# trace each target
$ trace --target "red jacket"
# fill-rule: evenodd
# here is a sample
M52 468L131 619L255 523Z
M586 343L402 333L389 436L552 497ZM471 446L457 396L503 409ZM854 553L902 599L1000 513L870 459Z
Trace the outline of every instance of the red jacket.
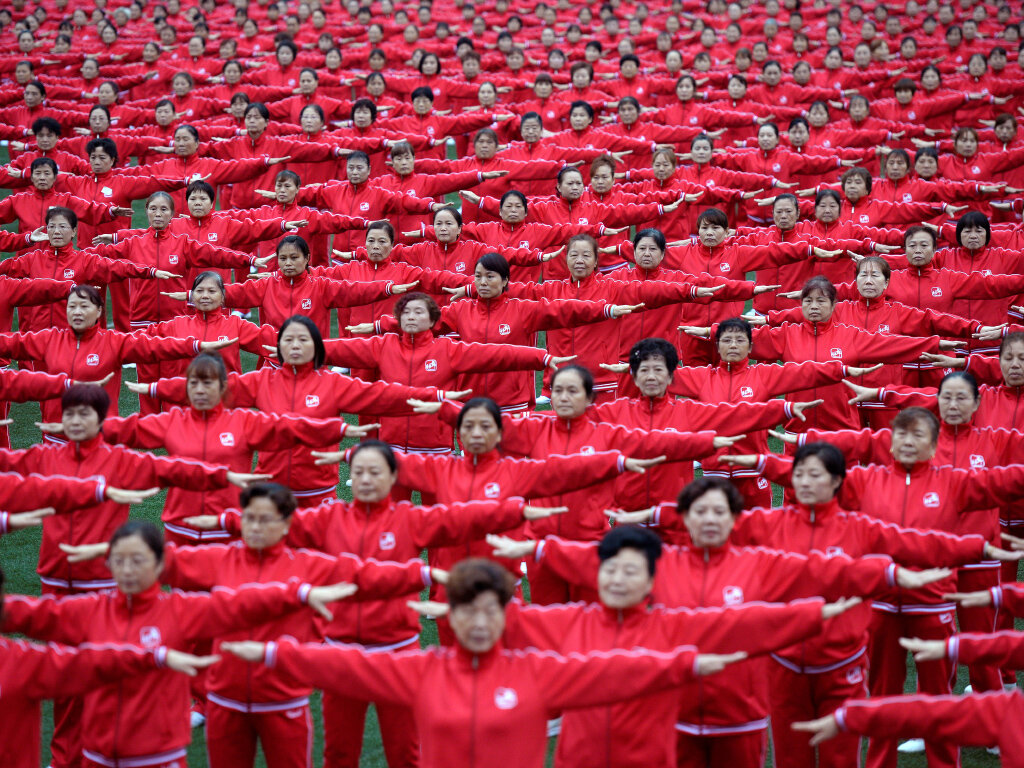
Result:
M301 509L293 516L286 541L293 547L307 547L340 556L354 556L370 561L404 561L419 558L424 548L479 542L488 534L522 527L524 502L519 496L499 500L458 502L425 507L388 499L374 503L334 500L313 508ZM353 643L384 649L406 647L418 641L420 628L419 618L406 607L406 597L343 601L332 607L333 622L318 620L319 633L330 642ZM229 509L221 518L227 530L240 533L239 513Z
M152 324L144 329L143 334L155 337L194 338L200 342L239 339L237 344L219 349L218 353L222 357L229 372L241 372L240 348L257 355L266 354L263 344L272 345L276 343L278 329L266 324L261 326L241 318L223 308L207 313L190 308L186 314L179 315L170 320ZM159 364L160 378L185 375L189 360L170 360Z
M805 361L840 361L845 365L864 365L878 362L889 363L915 361L922 353L937 351L939 337L931 336L921 338L891 334L874 334L862 329L839 323L833 315L826 323L812 323L805 320L799 323L787 323L776 328L762 327L754 329L751 357L762 360ZM859 426L859 418L855 408L848 403L849 397L847 388L837 383L820 388L816 387L789 394L786 399L801 401L825 398L825 404L808 412L806 422L793 419L786 426L788 431L801 432L808 428L833 429Z
M185 303L161 295L162 292L186 291L191 289L190 270L200 267L233 268L246 268L254 264L254 258L243 253L197 241L181 234L173 234L168 229L158 230L151 227L143 230L134 230L132 235L118 240L114 244L96 246L89 251L102 256L125 259L139 266L167 271L183 277L160 281L160 285L134 280L130 283L131 299L130 313L132 326L142 328L156 322L171 319L185 311Z
M962 247L947 248L937 252L934 262L936 266L970 273L979 272L986 273L986 280L992 275L1008 274L1018 276L1024 273L1024 257L1019 250L987 246L977 251L970 251ZM981 302L959 297L951 310L953 314L977 319L988 325L996 325L1006 321L1007 304L1006 300Z
M455 341L448 337L435 337L430 329L412 336L405 334L387 334L370 338L330 340L326 342L326 362L333 365L373 369L385 381L419 387L432 386L442 390L455 389L462 373L484 371L517 370L536 370L544 368L552 357L540 349L501 344L478 344ZM380 438L403 450L425 450L436 453L449 453L451 449L451 431L432 414L381 418Z
M802 639L821 630L821 601L808 600L784 606L749 604L726 608L697 610L644 606L615 611L598 604L580 604L526 607L514 602L508 610L503 643L510 648L551 649L561 654L642 647L665 652L684 644L698 645L702 653L727 653L740 650L753 654L785 646L791 638ZM669 768L676 765L675 726L680 690L634 698L607 707L565 710L555 764L561 768ZM688 686L681 691L685 697Z
M547 748L546 721L551 711L600 705L672 688L693 678L694 650L677 648L670 654L642 650L575 653L565 656L533 650L509 651L497 646L486 654L472 655L460 646L398 653L365 653L359 649L275 643L268 645L266 663L273 669L347 696L413 707L419 732L423 768L526 768L543 764Z
M63 697L73 693L85 694L95 687L147 672L160 665L165 648L149 652L136 646L112 643L83 645L77 648L52 644L46 646L17 640L1 639L0 644L0 686L4 693L3 717L0 721L0 761L10 768L37 768L40 764L40 700Z
M296 578L314 585L327 585L343 582L357 584L359 591L356 597L338 603L348 615L352 605L377 605L383 597L403 601L416 596L421 589L430 584L429 570L417 556L400 563L366 560L340 551L337 557L305 549L292 549L282 542L262 550L251 549L239 540L228 544L213 544L196 547L166 547L162 580L172 587L187 590L239 589L248 584L265 583L283 583ZM216 665L206 677L209 700L231 710L255 713L289 710L307 705L311 688L274 673L262 665L253 666L225 652L222 662ZM218 635L214 647L215 654L221 641L269 641L285 635L309 642L320 639L315 626L323 621L306 611L285 615L264 625Z
M89 224L98 224L115 220L111 212L115 204L91 200L84 200L66 191L57 191L54 187L44 193L34 187L24 191L10 195L0 200L0 223L17 222L17 231L26 234L44 225L46 212L52 207L59 206L68 208L75 212L79 219Z
M307 271L294 278L287 278L278 272L269 277L249 280L225 286L225 306L240 308L259 307L261 322L280 329L284 320L295 314L303 314L313 320L325 338L330 336L330 315L332 307L344 307L370 303L391 295L392 282L361 283L340 281L311 275Z
M893 585L895 566L888 557L870 557L856 560L840 553L830 557L814 552L804 555L763 548L745 548L729 544L716 550L665 546L657 567L652 598L665 606L699 608L738 605L752 600L773 602L822 594L827 598L872 594ZM714 676L698 680L696 693L682 698L677 730L697 735L720 735L746 732L767 727L766 659L755 659L737 664ZM538 544L536 558L541 568L547 568L570 583L594 585L599 565L595 544L579 544L549 537Z
M446 271L472 276L477 262L483 255L494 252L504 256L509 263L519 266L538 266L542 263L542 256L539 251L517 248L509 248L459 237L455 242L450 244L431 239L411 245L399 245L392 253L392 257L419 267L436 271Z
M326 437L333 432L340 439L348 427L342 419L317 420L238 409L227 409L219 405L208 411L175 407L163 413L143 416L137 413L124 418L108 418L104 423L104 433L110 441L148 449L165 449L170 456L197 458L205 462L215 462L237 472L251 472L253 451L290 449L297 442L313 447L322 446ZM203 514L215 514L237 503L237 492L233 487L211 492L174 487L169 493L161 516L167 529L197 541L222 540L228 536L224 531L203 532L184 526L182 520L186 517Z
M4 368L0 370L0 413L5 419L9 410L9 401L22 402L47 399L61 396L70 384L68 377L64 374L54 376L38 372L23 370L12 370ZM10 442L7 427L3 425L0 429L0 448L10 448Z
M15 307L43 304L49 305L64 299L69 295L73 282L40 277L33 277L22 279L0 276L0 291L5 299L0 308L0 331L6 332L12 329L14 311ZM7 246L0 242L0 250L10 250ZM17 239L21 236L12 235Z
M87 478L103 475L110 477L117 487L142 489L169 485L199 489L219 489L227 487L227 468L190 459L157 456L129 450L120 445L107 444L102 434L88 441L55 445L35 445L25 450L0 452L0 468L25 474L54 475ZM106 500L95 506L95 499L90 501L44 520L37 571L43 584L64 589L105 589L115 586L105 562L98 559L72 564L58 546L62 543L75 545L107 541L116 529L128 519L129 507Z
M0 274L25 278L46 278L92 284L104 289L108 283L130 278L151 277L156 273L153 268L123 260L102 258L91 252L77 250L68 245L57 249L48 247L0 261ZM19 311L19 330L28 331L67 327L66 300L42 306L26 307Z
M667 396L660 398L619 398L609 403L600 403L589 410L590 417L596 421L621 425L631 429L692 431L710 429L721 433L742 434L750 431L769 428L792 416L788 402L781 400L751 403L746 402L707 404ZM619 506L628 510L642 509L663 501L677 498L681 486L693 479L692 462L683 462L649 468L643 475L626 475L619 479L615 500Z
M993 597L993 603L997 609L1004 609L1008 611L1016 617L1024 616L1024 590L1018 584L1003 584L991 589Z
M103 476L82 479L60 475L35 475L25 476L15 473L0 473L0 508L5 510L1 532L8 533L6 513L28 511L52 505L59 511L74 509L75 507L101 503L105 497L107 482Z
M158 177L147 173L123 174L113 170L101 175L93 174L90 167L82 176L62 176L60 180L63 189L84 200L100 201L129 208L136 199L144 199L156 191L174 191L183 189L189 181L183 177ZM79 223L78 243L86 247L91 246L94 236L101 234L112 234L123 226L124 220L97 224ZM121 161L128 161L128 155L119 143Z
M310 363L303 366L264 367L244 374L233 373L228 376L228 397L233 407L254 408L265 413L292 416L298 418L326 419L349 413L398 415L412 412L407 399L435 400L443 396L435 387L408 387L381 381L369 383L321 368L316 368ZM291 489L299 498L333 492L339 479L337 469L334 465L316 466L308 446L295 445L286 450L276 451L260 446L256 472L274 474L274 480ZM176 378L153 383L149 393L154 397L187 406L186 378ZM314 450L336 450L336 440L324 442Z
M129 596L114 590L62 599L7 595L4 606L3 630L70 644L132 641L149 650L163 645L184 651L196 641L256 626L301 608L310 587L296 581L289 584L263 584L236 591L221 587L212 594L162 591L159 582L140 594ZM184 759L191 736L187 715L190 701L188 679L183 675L160 670L123 679L91 690L84 698L83 727L83 756L101 764L134 757L133 764L145 766Z
M200 351L200 342L194 338L156 338L139 334L128 334L104 328L98 323L80 335L68 328L51 328L29 333L0 334L0 355L38 361L40 370L51 373L66 373L71 380L98 381L112 373L113 377L104 387L113 403L117 403L121 388L121 369L123 363L143 363L155 360L192 357ZM42 419L46 422L60 422L62 407L58 399L41 401Z

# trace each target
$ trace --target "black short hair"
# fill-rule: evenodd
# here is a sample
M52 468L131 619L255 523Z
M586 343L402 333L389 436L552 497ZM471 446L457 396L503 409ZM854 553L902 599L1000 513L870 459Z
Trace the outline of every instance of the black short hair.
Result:
M846 472L846 460L841 450L833 444L823 441L817 441L800 446L795 450L792 466L794 470L805 460L810 457L815 456L819 459L828 473L834 478L838 478L841 482L845 480Z
M78 227L78 218L76 213L71 209L59 206L55 206L47 209L44 219L44 223L48 225L54 218L62 217L66 219L73 230Z
M516 581L508 570L494 561L481 558L469 558L456 563L450 570L446 589L449 604L452 608L473 602L477 597L488 592L494 592L502 606L506 606L513 596Z
M635 376L641 364L646 360L658 357L663 358L670 373L673 374L679 363L678 352L672 344L663 338L652 337L640 340L633 345L629 354L629 364L631 376Z
M371 122L375 121L377 116L377 106L373 101L367 98L360 98L355 101L352 106L350 112L350 119L354 119L354 116L357 110L364 109L368 110L371 114Z
M752 327L748 321L740 317L731 317L719 323L715 333L715 341L718 342L724 334L730 331L738 331L744 334L749 342L752 343Z
M710 491L719 490L723 492L727 499L731 514L736 517L744 510L744 500L742 495L736 487L727 478L705 475L692 481L681 490L677 500L677 510L680 515L684 515L697 500Z
M116 143L112 138L105 137L91 139L86 146L86 156L91 155L95 150L99 149L112 158L115 163L119 160L119 155Z
M38 167L49 167L55 176L60 172L57 164L51 157L37 157L30 163L30 176Z
M193 193L198 192L204 194L209 198L211 202L216 202L216 191L207 181L199 179L191 182L186 186L185 195L186 201Z
M980 399L980 390L977 381L973 375L966 371L952 371L944 376L941 380L938 387L937 395L941 393L944 385L947 381L956 380L961 380L968 386L971 391L976 402Z
M42 131L46 130L58 136L62 136L62 126L55 118L48 116L36 118L31 125L32 134L37 135Z
M98 384L74 383L62 394L61 401L62 411L77 406L87 406L91 408L97 413L100 423L104 421L108 414L110 405L110 397L104 388Z
M497 273L506 283L510 280L510 267L506 258L500 254L495 252L489 252L484 254L477 260L476 264L491 272ZM508 290L507 284L506 285L504 291Z
M837 291L833 283L826 277L822 275L815 275L807 280L801 289L800 296L801 301L815 291L819 291L835 305L837 297Z
M962 246L962 233L965 228L977 226L983 228L986 232L985 244L988 245L991 239L991 224L988 218L983 212L972 210L964 213L957 222L956 231L956 239L958 244Z
M277 347L278 361L284 361L280 346L282 337L289 326L293 324L298 324L303 326L310 332L314 347L313 368L318 369L324 364L326 353L322 335L318 327L309 317L299 314L295 314L283 321L278 334Z
M456 422L456 433L460 430L466 414L471 410L478 408L483 408L487 410L494 419L500 432L503 428L502 415L499 407L494 400L484 397L475 397L465 402L458 415Z
M262 102L251 102L246 108L244 114L247 117L250 112L255 111L265 120L270 121L270 115L268 107Z
M372 450L378 452L384 459L393 475L398 471L397 459L393 449L386 443L377 439L366 439L357 444L353 449L349 457L348 462L350 466L358 454L364 450Z
M410 98L412 102L421 97L428 98L432 103L434 100L434 95L432 89L426 86L420 86L413 90Z
M908 429L918 422L924 423L928 426L931 433L932 443L936 445L940 431L940 423L938 417L929 410L921 407L910 407L900 411L893 419L891 423L891 427L894 432L897 429Z
M588 399L592 399L595 384L592 372L584 366L577 364L570 364L560 368L554 372L551 378L551 386L553 387L556 379L563 374L571 372L576 373L580 378L584 388L585 393Z
M706 222L710 226L719 226L728 229L729 225L728 217L725 212L717 208L708 208L699 214L696 221L696 226L699 228L701 224Z
M130 520L116 529L109 542L111 552L118 541L134 536L138 536L154 554L158 563L162 562L164 557L164 542L163 535L159 527L149 520Z
M268 482L252 484L241 491L239 499L240 507L244 510L253 499L262 498L268 499L273 503L277 510L285 520L289 519L297 508L298 504L294 495L291 490L281 484Z
M649 576L653 578L656 570L656 563L662 553L662 543L659 537L649 529L631 525L615 527L603 537L598 546L597 551L599 560L603 562L615 556L624 549L634 549L640 551L644 556L647 562Z
M667 243L665 235L660 229L649 227L648 228L638 229L632 241L635 249L643 238L649 238L653 240L655 244L663 254L667 248Z

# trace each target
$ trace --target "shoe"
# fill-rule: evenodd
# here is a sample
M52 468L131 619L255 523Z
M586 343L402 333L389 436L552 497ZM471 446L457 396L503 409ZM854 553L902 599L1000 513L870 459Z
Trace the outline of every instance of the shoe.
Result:
M549 405L551 401L549 397L541 395L536 398L536 405Z
M967 695L973 693L973 686L969 684L965 687L963 694Z
M349 368L342 367L338 366L334 366L331 368L332 372L333 372L345 375L350 375L351 371Z
M923 753L925 750L925 744L923 739L911 739L899 745L898 752L902 754L912 754Z
M550 737L558 736L560 734L562 725L562 716L547 721L547 736Z
M1015 684L1004 683L1003 687L1004 691L1009 692L1013 691L1018 690L1018 686Z
M200 728L205 724L206 720L205 716L194 707L190 711L190 727L193 729Z
M987 753L992 755L999 756L1000 754L1000 750L998 746L986 748Z

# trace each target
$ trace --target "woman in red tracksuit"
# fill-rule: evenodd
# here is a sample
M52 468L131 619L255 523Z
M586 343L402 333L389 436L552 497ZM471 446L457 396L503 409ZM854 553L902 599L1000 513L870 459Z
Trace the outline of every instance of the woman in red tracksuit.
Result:
M290 451L296 443L321 447L332 432L340 438L346 434L361 436L365 430L347 425L341 418L313 419L225 407L221 400L227 395L227 373L222 360L214 354L202 353L191 363L186 374L189 406L172 408L164 413L108 419L104 425L105 435L110 441L142 448L163 448L172 456L197 458L226 465L234 471L249 471L254 451ZM203 532L183 524L183 518L196 514L213 513L234 503L230 492L211 492L176 489L169 494L162 516L170 541L183 544L224 540L229 537L225 531Z
M278 643L235 643L224 648L249 661L262 662L305 683L364 698L413 708L420 729L422 768L468 768L472 766L528 768L542 764L547 745L545 723L550 711L574 707L595 706L671 688L735 660L735 656L695 656L692 647L676 648L667 654L639 649L562 656L549 652L504 650L500 641L505 625L505 610L515 588L512 576L493 563L473 559L457 564L450 577L450 623L459 643L455 646L392 654L372 654L359 649Z
M1011 465L975 471L934 464L940 430L938 419L925 409L913 408L903 411L893 420L892 443L893 464L851 467L838 496L843 507L907 527L957 532L969 512L988 508L996 496L1018 500L1024 493L1024 465ZM953 604L943 598L955 588L951 577L921 590L897 590L875 600L869 647L871 676L870 688L873 695L890 695L903 689L906 674L905 653L897 644L899 637L947 638L953 631ZM924 663L918 667L919 691L936 694L949 693L954 670L944 662ZM755 466L771 479L788 485L790 460L772 455L742 459L747 466ZM896 765L895 743L873 741L869 748L869 765L885 766ZM928 744L929 761L939 765L955 765L955 754L940 744Z
M433 329L436 334L455 333L461 341L481 343L498 343L522 346L535 346L539 331L571 327L624 316L641 307L615 305L605 301L545 300L534 301L509 298L510 265L500 253L490 252L483 255L476 263L474 271L474 299L454 302L441 308L440 319ZM459 379L461 388L470 390L477 396L488 397L498 403L504 412L531 411L535 403L535 383L533 371L495 375L490 373L468 374ZM395 318L385 316L371 326L357 329L363 331L389 332L399 330Z
M819 276L808 281L801 292L803 323L787 323L775 328L762 327L753 331L752 358L773 361L779 359L784 361L809 360L821 362L833 360L847 364L904 362L915 360L923 353L956 347L959 342L946 342L935 336L918 338L892 334L878 335L853 327L840 324L833 317L836 293L835 287L826 279ZM822 429L856 428L860 424L856 409L849 405L847 391L840 383L792 393L788 399L801 399L820 396L825 399L825 406L815 413L805 425L791 422L786 429L798 432L810 427ZM696 335L709 335L711 329L693 329Z
M66 374L53 375L25 370L13 370L5 368L0 370L0 419L6 419L9 412L10 401L19 402L41 401L61 396L71 383ZM0 449L7 449L11 447L7 425L0 427Z
M256 484L241 492L239 512L233 510L232 527L243 541L200 547L166 547L161 581L174 588L207 592L219 587L237 589L246 584L284 582L297 577L312 584L354 583L359 590L352 603L359 616L386 602L402 604L432 582L429 571L415 553L397 563L399 552L368 559L339 548L336 556L306 549L294 549L285 542L294 540L296 499L287 489L277 484ZM207 675L206 741L209 763L227 768L252 768L258 740L270 765L282 768L312 768L312 725L308 702L312 689L229 656ZM288 636L311 642L320 637L311 616L295 613L256 629L227 633L215 639L214 652L221 642L239 639L267 640ZM106 545L80 548L75 557L106 555ZM413 750L417 746L412 728Z
M410 285L396 285L390 281L369 283L337 281L309 273L310 251L304 239L296 235L288 235L279 240L276 251L278 270L276 274L225 286L225 304L229 307L249 309L259 307L261 322L278 327L289 317L300 314L310 317L324 335L330 335L330 309L370 303L406 291Z
M536 370L566 362L572 358L553 356L538 348L500 344L474 344L454 341L449 337L435 337L432 329L440 318L440 310L430 297L420 292L405 295L396 303L394 314L400 325L399 333L364 339L340 339L327 342L326 362L336 365L373 369L381 380L412 386L435 386L441 389L454 388L462 375L470 372L513 370ZM380 438L398 449L409 453L451 454L451 430L433 415L422 414L381 420Z
M5 632L19 632L34 637L68 643L134 642L144 648L185 647L194 641L257 626L302 608L304 602L323 611L323 603L352 593L352 586L315 587L297 582L265 584L236 591L224 588L213 594L164 592L159 582L164 547L160 531L149 521L132 521L120 527L111 537L108 561L118 589L66 599L7 596L2 627ZM86 695L82 721L84 766L91 768L128 764L142 768L169 768L183 760L191 737L188 721L188 681L156 671L95 688Z
M259 326L224 309L224 283L219 271L206 271L197 275L188 296L188 311L170 320L152 324L143 331L145 335L155 337L194 338L201 342L228 342L228 346L222 347L218 350L230 374L242 372L240 350L263 356L266 351L264 345L273 343L276 337L276 330L268 324ZM159 365L159 379L183 375L188 365L187 361L166 361Z
M103 382L111 401L116 402L121 389L121 369L123 363L150 361L171 358L190 358L201 351L213 351L233 340L202 342L195 338L156 338L138 334L128 334L101 327L104 305L100 292L91 285L76 285L72 290L67 302L68 329L52 328L29 333L0 334L0 355L36 361L40 370L51 373L64 373L74 380ZM61 408L55 398L41 402L42 421L54 422L59 420Z
M300 511L291 518L286 540L290 546L307 547L341 557L345 555L371 560L407 561L418 557L424 548L482 540L486 534L520 527L525 520L537 519L553 511L527 505L518 497L422 507L392 500L391 492L397 482L398 464L393 451L381 441L362 441L349 456L353 502L337 501ZM393 652L417 646L420 628L417 617L407 609L405 599L393 598L369 602L357 601L335 608L333 620L320 622L319 631L328 644L358 644L373 652ZM324 691L325 761L336 768L357 768L362 745L367 702L338 692ZM397 766L416 766L419 747L412 710L378 701L376 707L388 763ZM220 517L206 522L237 532L239 515L232 509Z
M697 608L737 605L750 601L775 601L821 594L825 596L881 594L895 584L925 584L942 575L943 571L916 573L895 565L887 556L873 556L858 560L840 552L829 555L814 551L805 554L735 545L730 535L743 507L742 496L723 478L701 478L687 485L680 494L678 507L693 543L688 547L665 547L651 596L664 606ZM681 766L742 766L750 768L763 765L768 717L767 660L751 660L735 667L721 678L701 684L693 695L681 697L677 734L677 764ZM575 584L590 584L595 579L598 566L593 544L573 543L550 537L538 543L534 556L541 570L548 569Z
M277 354L281 366L269 366L244 374L230 373L227 381L232 407L254 407L263 413L292 416L296 418L329 419L345 413L362 413L376 417L381 414L392 416L417 412L409 403L410 399L421 401L436 400L461 393L440 391L433 387L410 387L383 381L369 383L325 370L323 341L316 326L307 317L296 315L285 321L277 335ZM305 507L336 499L337 473L334 468L317 466L306 445L296 445L284 450L260 450L257 469L293 491ZM175 378L137 387L154 397L180 404L188 403L187 378ZM316 446L322 450L329 450L331 443Z

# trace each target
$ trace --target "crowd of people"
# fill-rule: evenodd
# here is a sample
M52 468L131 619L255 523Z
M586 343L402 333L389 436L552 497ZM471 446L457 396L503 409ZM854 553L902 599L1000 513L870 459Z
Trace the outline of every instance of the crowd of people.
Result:
M323 766L357 768L371 702L390 768L540 768L555 735L554 766L569 768L855 768L887 768L903 753L924 752L931 768L959 766L961 746L986 747L1008 766L1024 766L1024 702L1014 672L1024 664L1024 589L1016 584L1024 547L1024 132L1024 8L975 0L848 3L841 0L544 0L518 4L505 0L11 0L0 8L0 188L0 333L0 419L14 401L39 403L38 440L0 434L0 534L41 526L36 591L2 597L0 638L0 765L36 768L41 762L40 700L54 699L51 768L183 768L199 726L211 768L252 768L260 749L269 768L313 768L312 694L322 690ZM130 513L165 487L159 525ZM967 668L968 691L953 696L958 668Z

